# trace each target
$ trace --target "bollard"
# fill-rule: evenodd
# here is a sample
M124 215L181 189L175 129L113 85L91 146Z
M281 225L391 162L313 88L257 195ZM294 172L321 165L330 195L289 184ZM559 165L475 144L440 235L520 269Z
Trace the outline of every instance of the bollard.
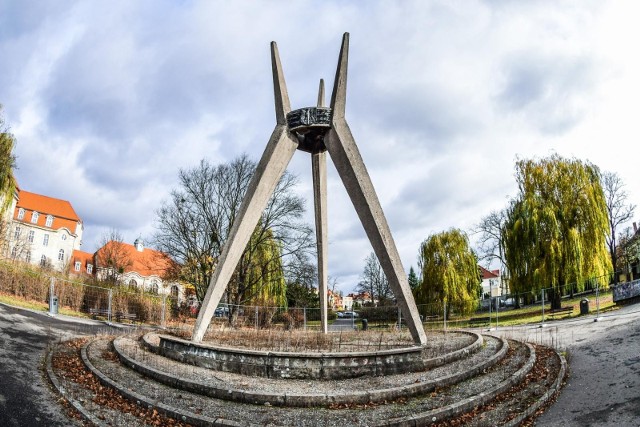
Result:
M364 318L362 320L362 331L367 331L368 329L368 320Z

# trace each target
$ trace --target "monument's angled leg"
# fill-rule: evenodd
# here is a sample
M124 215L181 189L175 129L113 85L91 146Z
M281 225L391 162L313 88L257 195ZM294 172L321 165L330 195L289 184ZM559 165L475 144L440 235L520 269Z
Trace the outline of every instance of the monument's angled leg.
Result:
M370 178L345 118L349 33L344 33L331 99L332 117L332 127L325 139L325 144L352 202L386 276L413 338L416 343L422 345L426 344L426 337L412 293L393 238Z
M208 288L195 324L192 340L198 343L202 340L216 308L262 213L278 182L290 161L298 146L298 142L289 133L286 123L286 116L290 109L289 99L280 61L276 42L271 42L271 52L276 118L277 124L267 145L248 188L237 216L233 224Z
M327 204L327 188L326 165L326 151L312 153L312 166L314 198L316 237L317 241L318 275L318 282L320 302L321 318L321 329L323 333L328 333L327 310L328 252L327 247L328 243Z
M426 344L426 337L412 293L394 241L372 183L350 131L346 121L340 120L333 123L333 127L325 140L329 153L346 189L386 276L413 338L416 343L422 345Z
M202 340L216 308L248 242L276 186L297 148L298 144L290 135L285 126L277 126L258 165L224 247L203 302L194 329L192 340L198 343Z

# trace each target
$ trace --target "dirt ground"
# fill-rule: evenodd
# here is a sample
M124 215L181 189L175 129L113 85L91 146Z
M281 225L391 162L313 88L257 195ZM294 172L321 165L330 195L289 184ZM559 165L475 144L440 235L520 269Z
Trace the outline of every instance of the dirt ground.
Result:
M566 352L570 372L568 380L556 403L536 420L536 426L594 426L617 426L621 427L640 426L640 305L634 305L600 316L598 322L594 322L594 316L590 315L574 320L548 322L542 328L537 325L492 329L491 334L530 341L553 346Z

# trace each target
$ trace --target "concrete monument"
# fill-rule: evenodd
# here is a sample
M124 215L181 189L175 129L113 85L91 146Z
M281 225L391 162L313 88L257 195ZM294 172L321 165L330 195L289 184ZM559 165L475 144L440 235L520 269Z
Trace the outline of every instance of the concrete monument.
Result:
M332 159L392 289L415 344L425 345L426 337L410 287L390 230L368 173L345 118L349 33L344 33L329 108L324 106L324 84L321 79L317 106L291 111L288 95L276 43L271 42L271 50L276 116L276 125L248 188L213 275L195 325L192 341L198 342L202 340L216 308L257 223L279 180L297 149L311 153L318 257L318 274L322 330L327 333L327 235L326 156L327 150Z

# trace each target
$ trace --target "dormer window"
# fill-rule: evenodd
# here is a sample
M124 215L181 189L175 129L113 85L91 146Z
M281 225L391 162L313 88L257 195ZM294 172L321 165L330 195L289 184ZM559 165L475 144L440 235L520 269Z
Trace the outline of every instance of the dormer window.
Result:
M81 268L81 263L80 261L76 261L74 267L76 272L79 272Z
M48 227L51 227L53 222L53 217L52 215L48 215L46 219L46 224L44 224Z
M92 274L93 266L92 264L88 264L87 267L87 272L88 274Z
M20 208L18 212L18 220L22 220L24 219L25 211L23 208Z
M32 211L31 223L36 224L38 222L39 214L38 212L34 211L33 213Z

